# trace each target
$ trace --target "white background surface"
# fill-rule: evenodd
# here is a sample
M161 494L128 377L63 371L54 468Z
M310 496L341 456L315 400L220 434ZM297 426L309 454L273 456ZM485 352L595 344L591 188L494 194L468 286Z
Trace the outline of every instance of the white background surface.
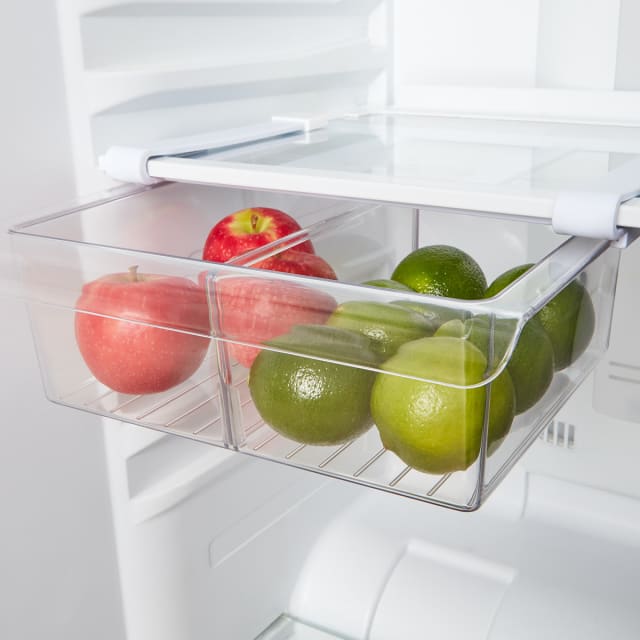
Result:
M0 335L0 400L3 408L0 420L0 595L0 637L14 640L59 639L119 640L124 637L117 583L114 546L104 463L102 433L97 419L49 404L43 395L24 306L3 294L0 285L2 324ZM3 3L0 25L0 74L3 79L0 127L3 150L0 160L0 186L2 194L0 213L0 284L9 269L9 243L6 230L11 222L73 198L73 185L61 71L55 25L55 3L48 0Z

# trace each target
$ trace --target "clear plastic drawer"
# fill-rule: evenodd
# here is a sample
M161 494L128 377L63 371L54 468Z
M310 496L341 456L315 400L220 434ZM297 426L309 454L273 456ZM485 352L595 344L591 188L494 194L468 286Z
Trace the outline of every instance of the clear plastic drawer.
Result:
M557 236L545 225L444 211L225 188L165 184L149 188L129 189L11 229L47 397L57 403L460 510L477 509L606 351L620 253L605 241ZM224 263L202 261L202 248L212 225L233 211L253 207L274 207L297 219L302 229ZM440 280L453 288L422 294ZM521 266L490 288L501 274Z

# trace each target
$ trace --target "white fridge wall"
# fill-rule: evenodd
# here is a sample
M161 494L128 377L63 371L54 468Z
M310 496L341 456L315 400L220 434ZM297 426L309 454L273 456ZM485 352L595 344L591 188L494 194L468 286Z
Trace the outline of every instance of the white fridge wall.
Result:
M436 113L595 122L631 122L638 124L640 79L637 72L638 45L632 26L637 22L638 8L635 0L530 0L512 3L507 0L490 0L480 3L469 0L455 0L444 4L434 0L421 1L397 0L394 18L397 31L406 35L395 39L393 75L393 91L396 104L417 107Z
M287 467L241 456L196 442L163 438L150 445L136 462L136 454L126 457L121 445L130 441L131 427L114 425L108 442L126 625L128 638L139 640L172 640L185 637L191 640L228 639L251 640L286 609L301 569L315 540L355 496L340 483ZM130 498L132 472L136 465L155 466L163 472L153 482L147 472L145 486Z
M8 235L0 233L0 305L2 313L0 384L3 413L0 434L0 501L3 511L0 527L0 637L27 640L76 640L83 637L99 640L123 640L124 633L100 421L52 405L44 399L26 311L23 303L6 296L2 286L11 268ZM0 166L3 203L0 218L4 230L16 219L74 198L74 178L69 141L55 9L50 0L39 0L27 3L14 2L3 5L0 44L0 68L3 79L2 122L3 157Z
M286 115L300 111L339 112L386 99L386 0L283 2L275 0L256 2L142 2L124 3L117 0L58 0L70 116L74 124L72 135L75 171L81 183L94 190L110 183L96 168L96 157L113 144L134 144L267 120L276 115Z

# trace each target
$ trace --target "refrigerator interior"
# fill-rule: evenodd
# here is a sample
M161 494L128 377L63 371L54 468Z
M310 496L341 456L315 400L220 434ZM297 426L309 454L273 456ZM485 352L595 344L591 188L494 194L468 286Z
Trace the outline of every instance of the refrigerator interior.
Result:
M637 638L640 632L633 578L639 574L640 486L634 452L639 444L636 391L640 352L633 320L637 313L633 276L640 268L640 247L634 244L622 252L609 349L601 363L544 431L482 509L474 515L454 512L146 429L109 421L104 431L125 622L129 638L222 638L387 640L431 634L444 639ZM86 195L115 185L96 169L96 159L113 144L143 144L164 137L248 124L300 111L343 114L378 105L414 109L440 116L511 119L637 126L639 78L634 62L640 52L631 26L639 16L636 3L599 1L580 7L574 2L436 2L359 0L352 2L125 3L81 0L57 3L75 174L80 192ZM585 175L605 170L639 149L625 138L618 154L585 153L567 169ZM560 161L543 176L550 184L568 172ZM459 229L460 244L473 241L471 229ZM520 157L525 170L541 159Z

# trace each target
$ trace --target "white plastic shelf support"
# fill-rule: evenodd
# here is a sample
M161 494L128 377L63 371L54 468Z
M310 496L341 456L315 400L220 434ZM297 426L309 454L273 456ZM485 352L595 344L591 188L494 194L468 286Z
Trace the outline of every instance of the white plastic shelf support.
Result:
M614 240L620 246L626 246L630 240L627 230L618 226L618 213L621 204L640 195L640 158L631 161L612 171L583 190L562 191L557 195L552 216L552 228L559 233L594 238Z

